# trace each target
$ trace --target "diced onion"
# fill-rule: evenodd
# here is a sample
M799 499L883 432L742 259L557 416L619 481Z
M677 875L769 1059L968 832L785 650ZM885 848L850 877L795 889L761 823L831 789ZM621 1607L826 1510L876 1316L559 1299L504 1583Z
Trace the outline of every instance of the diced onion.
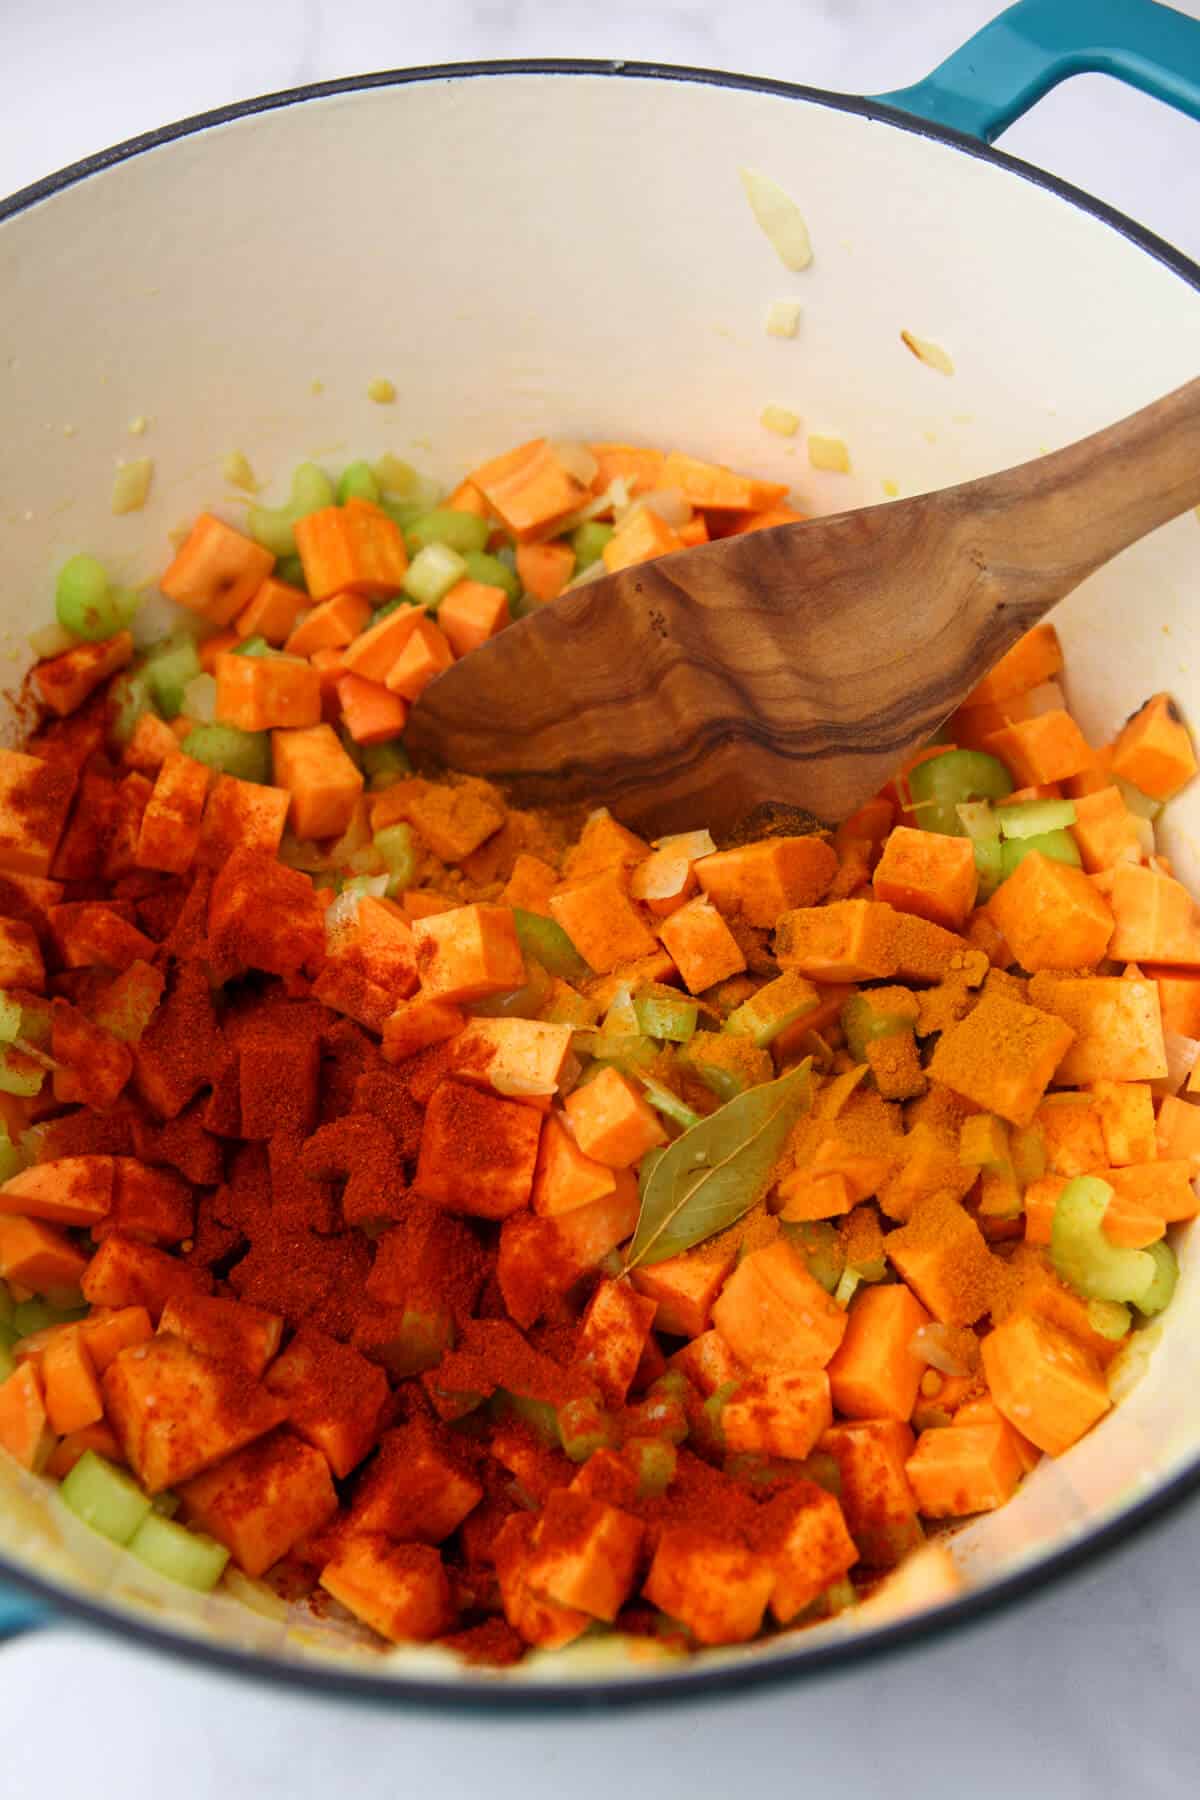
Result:
M945 1325L935 1321L917 1328L909 1341L909 1348L916 1357L945 1375L956 1378L963 1378L970 1374L970 1370L961 1357L956 1354L947 1342L948 1331Z
M198 724L210 724L216 721L217 686L215 678L211 674L203 673L189 681L183 691L183 712Z
M639 496L615 514L618 525L623 525L643 510L649 510L670 527L677 528L688 523L693 516L693 508L682 491L676 488L654 489Z
M810 465L815 469L833 472L848 473L851 467L848 447L842 439L821 434L809 434L807 442Z
M356 923L359 906L363 897L360 891L353 891L340 893L325 911L324 920L327 942L331 945L339 938L353 930Z
M772 302L769 306L766 321L766 331L768 335L783 338L793 338L797 335L802 309L799 302L788 300Z
M234 450L227 454L222 461L222 474L225 481L252 495L259 493L261 485L258 481L249 460L241 450Z
M760 415L760 422L765 429L777 435L788 437L794 436L798 431L800 423L800 416L792 410L772 404L765 407Z
M1167 1074L1162 1083L1168 1091L1174 1095L1183 1086L1200 1056L1200 1040L1167 1029L1163 1034L1164 1045L1167 1063Z
M176 633L185 632L196 634L209 629L205 620L155 591L147 591L144 595L142 602L129 627L137 650L145 649Z
M812 244L806 223L795 201L771 179L754 170L743 167L739 172L744 191L757 222L786 267L794 271L804 270L812 260Z
M1029 707L1031 717L1041 716L1046 713L1066 709L1066 700L1062 687L1056 681L1048 681L1030 690L1026 697L1026 702Z
M114 515L122 515L139 510L145 505L150 489L153 472L153 461L148 458L139 458L127 464L123 463L119 465L115 474L111 498L111 510Z
M573 441L555 441L551 447L559 463L585 487L591 487L599 471L599 465L595 456L584 444Z
M79 640L69 631L57 623L51 623L28 634L28 643L34 655L40 660L58 656L73 647Z
M582 587L600 579L610 572L601 557L589 564L571 579L567 586L567 591Z
M942 346L902 329L900 335L903 342L916 358L946 377L954 374L954 364L951 357Z

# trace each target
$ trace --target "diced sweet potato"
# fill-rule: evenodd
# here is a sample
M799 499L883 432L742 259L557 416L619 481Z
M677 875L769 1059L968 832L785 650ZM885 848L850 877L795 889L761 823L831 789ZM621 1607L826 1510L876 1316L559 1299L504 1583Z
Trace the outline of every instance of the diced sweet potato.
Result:
M928 1518L962 1517L996 1509L1010 1499L1020 1481L1023 1470L1010 1429L1001 1418L997 1423L961 1424L923 1431L904 1467L921 1513Z
M548 1597L535 1595L526 1578L538 1522L532 1513L516 1512L506 1520L494 1540L493 1556L505 1617L526 1644L546 1649L561 1648L581 1635L591 1622L589 1614L578 1609L561 1606Z
M148 1310L138 1304L114 1309L94 1306L88 1317L80 1322L79 1328L96 1371L101 1376L121 1351L133 1344L144 1342L153 1335L153 1327Z
M846 1333L827 1369L834 1405L840 1414L855 1419L890 1418L906 1421L911 1417L925 1365L910 1347L914 1333L929 1321L929 1314L906 1286L900 1284L862 1287L848 1310Z
M208 929L213 956L237 969L249 967L282 976L294 975L306 967L317 970L325 958L326 940L323 910L309 879L299 871L288 869L262 852L239 849L214 876L209 906Z
M306 1326L295 1335L285 1351L274 1360L264 1377L267 1389L286 1404L288 1421L299 1435L322 1452L336 1477L343 1480L374 1447L390 1392L385 1371L351 1347Z
M164 594L218 626L228 625L270 576L275 560L273 555L256 542L208 513L201 514L158 583Z
M636 1268L631 1275L636 1290L657 1304L656 1327L669 1335L694 1338L708 1332L715 1302L737 1261L737 1244L718 1239L653 1264Z
M969 1015L940 1036L928 1073L959 1095L1019 1126L1030 1124L1046 1088L1073 1043L1075 1032L1065 1021L997 993L985 993Z
M504 1301L512 1318L523 1327L531 1325L582 1275L594 1269L607 1254L628 1239L636 1228L639 1206L636 1181L630 1171L621 1170L612 1193L550 1218L520 1215L506 1219L501 1231L497 1275Z
M0 868L8 875L48 877L65 826L76 784L75 771L62 764L48 762L36 756L6 748L0 750Z
M791 1485L767 1504L756 1522L755 1547L770 1560L775 1573L769 1604L775 1618L785 1626L806 1609L823 1590L842 1577L858 1559L858 1549L848 1531L839 1501L830 1493L811 1482L801 1481Z
M508 595L504 589L465 578L447 592L438 609L438 622L456 657L462 657L497 634L511 621Z
M403 536L397 524L376 505L354 497L344 504L326 507L297 520L295 530L296 544L303 564L306 585L314 600L323 601L335 594L350 593L383 599L400 591L407 568L407 556Z
M180 1485L179 1494L186 1519L229 1549L235 1563L250 1577L260 1576L298 1543L327 1522L339 1504L327 1463L321 1453L284 1428L272 1432L224 1459L220 1464Z
M1026 1313L1016 1313L983 1338L981 1347L984 1370L992 1396L1004 1417L1024 1436L1049 1455L1060 1455L1088 1430L1112 1405L1099 1366L1080 1343L1059 1329Z
M112 1157L87 1155L54 1159L23 1170L0 1187L0 1212L41 1220L67 1227L87 1227L104 1218L111 1210L114 1185L114 1166Z
M414 921L413 934L422 993L428 998L462 1004L517 989L526 982L526 967L516 935L511 908L491 905L469 905Z
M106 1371L102 1382L106 1412L143 1487L152 1495L196 1475L269 1431L284 1419L287 1407L235 1367L201 1355L176 1338L159 1333L152 1341L123 1350Z
M668 1138L657 1113L651 1108L629 1079L613 1067L605 1067L590 1081L572 1091L563 1102L567 1123L582 1154L613 1169L628 1168L638 1163L647 1150L666 1143Z
M175 1172L164 1168L149 1167L136 1158L120 1156L113 1159L114 1183L112 1207L107 1216L92 1226L93 1235L98 1241L115 1233L150 1244L179 1244L192 1235L195 1221L194 1201L190 1185Z
M1106 873L1111 882L1106 895L1116 923L1108 951L1112 960L1167 965L1172 969L1200 969L1200 908L1183 885L1160 870L1122 862Z
M977 1223L950 1194L940 1191L915 1207L912 1220L884 1238L886 1255L935 1318L944 1323L960 1325L971 1324L989 1309L992 1292L992 1257Z
M199 866L214 869L220 866L236 848L244 848L274 855L281 841L290 803L288 794L280 789L247 782L221 773L208 794L195 860Z
M710 1328L696 1335L671 1356L667 1364L668 1369L680 1371L698 1391L707 1397L726 1385L743 1379L744 1371L717 1330Z
M1119 790L1114 785L1108 785L1075 799L1076 821L1071 829L1081 856L1083 867L1089 874L1108 869L1123 861L1140 862L1141 848L1133 818Z
M87 1260L62 1231L31 1218L0 1214L0 1277L35 1293L48 1293L62 1289L70 1290L78 1287L88 1265Z
M1190 734L1175 703L1167 693L1158 693L1147 701L1126 723L1112 745L1111 766L1113 773L1155 799L1166 800L1176 793L1196 774L1197 762Z
M660 937L690 992L699 993L746 969L745 956L719 912L706 896L697 896L666 918L659 927Z
M421 1194L452 1211L490 1219L503 1219L529 1205L542 1119L536 1110L519 1102L495 1097L456 1081L444 1081L435 1089L426 1111L415 1185Z
M609 973L621 964L652 954L657 947L654 935L629 895L627 871L615 865L549 897L550 914L563 927L579 954L598 973Z
M612 1169L584 1154L557 1112L546 1116L542 1131L531 1197L534 1212L550 1217L600 1198L616 1189L616 1178Z
M747 1254L730 1275L712 1309L712 1321L736 1357L750 1369L804 1370L825 1368L838 1347L846 1328L846 1317L784 1239Z
M1092 753L1078 726L1065 710L1059 708L1047 711L1027 720L1013 723L992 734L985 745L986 750L1007 765L1019 787L1063 780L1090 766Z
M360 1479L349 1516L354 1532L380 1532L394 1539L438 1544L455 1531L484 1495L455 1437L444 1427L419 1417L406 1426L384 1433L378 1453Z
M701 1644L716 1645L749 1641L759 1632L766 1607L778 1577L770 1559L695 1526L675 1525L663 1529L643 1591L648 1600L685 1626Z
M1001 701L1018 696L1053 679L1063 670L1064 658L1057 632L1052 624L1042 623L1035 626L1020 639L973 689L965 704L973 706Z
M421 1544L396 1544L380 1536L357 1536L345 1540L321 1572L320 1585L364 1623L394 1643L429 1641L449 1630L455 1618L450 1586L438 1551Z
M304 839L337 837L347 828L363 788L363 775L351 760L331 727L313 720L299 729L273 731L272 738L274 783L290 795L289 819L294 833Z
M776 923L776 957L781 969L794 969L816 982L837 983L897 978L910 983L938 982L953 971L968 971L973 953L961 937L915 915L900 913L883 901L853 899L787 912Z
M765 929L773 928L783 911L812 906L827 892L837 870L837 854L822 836L772 837L706 856L695 863L695 875L703 891L723 915L744 918L748 924Z
M209 767L182 753L167 759L160 769L151 797L143 814L136 853L138 867L181 874L192 866L198 846L211 775ZM251 659L237 659L244 667Z
M36 933L30 925L14 919L0 919L0 986L7 988L21 988L34 992L41 992L45 984L45 971Z
M241 1301L199 1294L176 1294L166 1302L159 1323L159 1330L178 1338L192 1349L215 1360L235 1363L254 1378L261 1377L280 1346L283 1322L280 1317Z
M1113 913L1086 873L1032 850L994 893L988 905L992 920L1007 940L1018 963L1030 973L1045 969L1092 969L1104 959L1114 928Z
M40 1372L32 1362L24 1362L0 1384L0 1446L23 1467L33 1472L40 1472L46 1465L54 1447L55 1440L49 1427Z
M147 1244L117 1235L107 1237L84 1268L81 1264L78 1282L91 1305L115 1308L144 1307L156 1322L170 1297L207 1291L212 1282L207 1272Z
M55 1445L46 1462L44 1472L56 1480L63 1481L88 1450L118 1465L125 1461L121 1447L110 1427L101 1420L65 1436Z
M1084 977L1039 976L1031 986L1029 998L1072 1030L1074 1039L1059 1063L1056 1077L1059 1082L1082 1085L1094 1081L1151 1081L1167 1075L1167 1065L1156 982L1096 976Z
M837 1462L841 1486L840 1500L846 1523L863 1563L870 1568L894 1568L924 1540L915 1498L906 1474L906 1462L914 1447L913 1433L905 1423L888 1420L837 1424L825 1434L820 1446Z
M37 664L31 673L31 681L43 705L61 717L74 713L110 676L131 662L133 654L133 639L127 630L104 641L79 643L56 657Z
M549 1495L539 1519L523 1577L535 1596L545 1595L556 1604L611 1623L633 1589L643 1532L641 1521L625 1511L579 1492L557 1489Z
M586 1371L608 1406L617 1407L623 1404L639 1367L658 1307L653 1299L639 1294L626 1281L604 1280L597 1287L584 1314L576 1344L574 1362Z
M502 1096L521 1098L545 1098L556 1093L571 1046L572 1027L522 1018L483 1018L469 1021L454 1038L450 1050L448 1069L453 1075Z
M829 1378L823 1370L792 1371L771 1371L746 1377L726 1400L721 1412L721 1428L729 1450L761 1452L797 1461L804 1460L833 1421Z
M876 898L903 912L916 914L952 931L961 931L975 903L978 881L972 841L899 825L889 835L872 879Z

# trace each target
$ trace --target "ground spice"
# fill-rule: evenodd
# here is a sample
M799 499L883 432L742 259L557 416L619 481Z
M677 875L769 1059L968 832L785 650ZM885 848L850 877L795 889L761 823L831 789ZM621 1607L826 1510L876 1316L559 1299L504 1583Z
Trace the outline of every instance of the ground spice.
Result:
M521 1660L526 1647L518 1633L501 1617L494 1617L466 1630L447 1635L436 1641L444 1648L454 1652L469 1664L497 1668L513 1666Z

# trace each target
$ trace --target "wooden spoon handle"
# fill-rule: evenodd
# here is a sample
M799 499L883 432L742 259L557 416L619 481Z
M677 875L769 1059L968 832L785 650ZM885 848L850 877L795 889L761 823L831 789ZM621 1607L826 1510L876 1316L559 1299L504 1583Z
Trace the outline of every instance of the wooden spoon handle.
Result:
M989 573L1023 604L1053 604L1119 552L1200 501L1200 379L1195 379L1123 420L1061 450L997 475L959 486L945 493L964 523L968 517L978 528L978 546Z

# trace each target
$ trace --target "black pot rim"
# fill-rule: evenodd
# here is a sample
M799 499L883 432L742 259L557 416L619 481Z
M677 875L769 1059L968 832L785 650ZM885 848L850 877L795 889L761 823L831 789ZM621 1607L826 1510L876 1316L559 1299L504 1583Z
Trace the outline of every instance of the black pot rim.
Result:
M877 1627L867 1634L796 1639L797 1650L709 1668L702 1660L682 1662L669 1672L631 1678L528 1683L470 1676L450 1679L369 1676L331 1662L302 1662L237 1650L132 1618L32 1574L0 1555L0 1575L62 1616L115 1633L135 1644L191 1660L212 1670L326 1697L500 1718L611 1712L681 1701L706 1701L859 1666L979 1622L1091 1563L1180 1506L1200 1488L1200 1454L1191 1463L1099 1527L1009 1574L930 1610ZM0 224L71 187L124 162L184 138L240 119L334 96L417 83L519 75L572 76L687 82L819 105L948 144L965 154L989 162L1087 212L1200 291L1200 266L1164 239L1078 187L951 128L914 117L876 100L767 78L657 63L554 58L464 62L386 71L313 83L230 104L149 131L75 162L0 201Z

